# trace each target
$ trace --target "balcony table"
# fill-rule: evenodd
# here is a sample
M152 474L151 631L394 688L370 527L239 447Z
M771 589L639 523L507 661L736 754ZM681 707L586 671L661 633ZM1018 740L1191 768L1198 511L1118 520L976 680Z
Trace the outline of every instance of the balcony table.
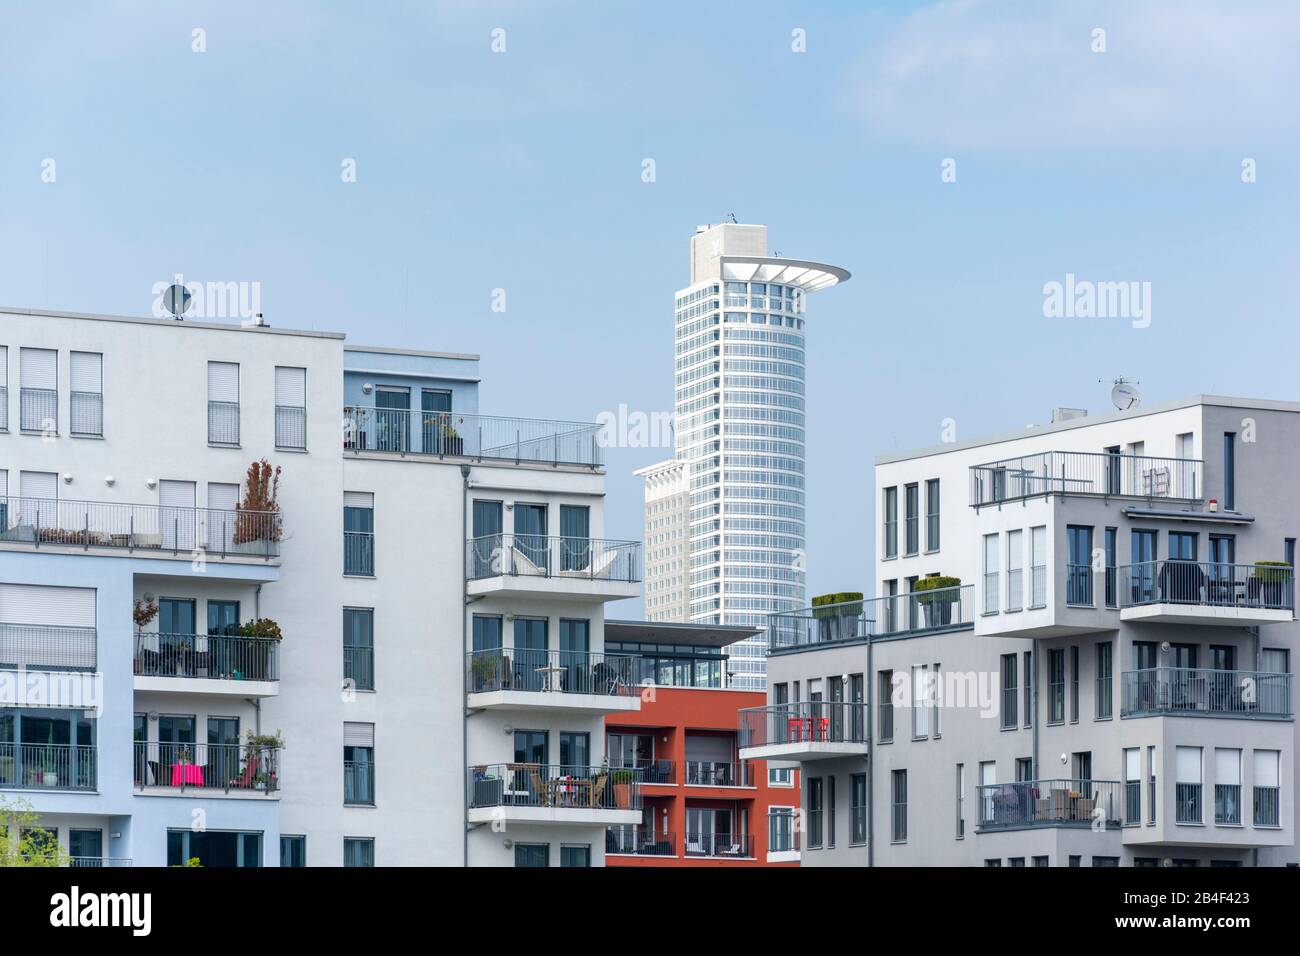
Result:
M535 672L543 676L543 690L548 692L558 690L563 690L562 686L557 686L556 676L566 672L566 668L562 666L554 665L535 668Z

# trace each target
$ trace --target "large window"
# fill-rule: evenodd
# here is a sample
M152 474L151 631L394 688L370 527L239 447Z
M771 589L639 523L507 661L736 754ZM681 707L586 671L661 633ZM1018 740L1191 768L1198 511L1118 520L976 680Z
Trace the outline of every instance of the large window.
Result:
M883 516L884 558L893 558L897 556L898 550L898 504L897 487L891 487L884 489L884 496L882 512Z
M891 841L897 843L907 841L907 770L892 770L891 775Z
M866 843L866 774L854 774L850 776L851 794L851 823L850 844L859 845Z
M930 552L939 550L940 546L940 480L936 479L926 480L926 550Z
M893 670L883 670L878 673L878 721L879 725L878 734L879 741L883 743L892 742L894 733L893 676Z
M1093 528L1089 526L1072 526L1067 526L1067 603L1072 605L1093 606L1092 548L1093 544Z
M1202 801L1202 749L1198 747L1177 747L1175 755L1176 784L1175 789L1176 815L1175 819L1177 823L1199 824L1203 822Z
M236 446L240 445L240 368L238 363L228 362L208 362L208 442L213 445Z
M914 739L927 738L931 731L931 712L935 699L932 677L928 665L916 665L911 668L912 691L912 735Z
M1280 825L1280 752L1275 750L1254 750L1253 755L1254 784L1253 805L1253 822L1256 827L1276 827Z
M26 432L57 434L58 420L57 351L49 349L20 348L20 430Z
M365 608L343 608L343 672L345 680L350 680L353 690L374 690L374 654L373 609Z
M355 805L374 805L375 798L374 723L345 722L344 730L344 803Z
M374 576L374 497L372 493L354 492L344 492L344 574L355 576Z
M274 372L275 412L275 444L277 448L299 450L306 448L306 369L297 367L276 367Z
M999 607L999 534L985 534L983 541L983 579L984 583L983 606L983 612L987 614L996 613Z
M1141 750L1136 748L1127 748L1123 751L1124 765L1124 814L1123 821L1126 826L1138 825L1141 821L1140 808L1141 786Z
M1064 721L1065 707L1065 649L1050 649L1049 654L1049 723L1059 723Z
M70 357L70 433L74 436L101 437L103 432L102 353L72 351Z
M1030 608L1045 608L1047 595L1047 584L1046 527L1040 526L1031 528L1030 537L1031 554L1030 559L1031 569Z
M1110 719L1113 713L1113 664L1112 643L1107 641L1096 644L1095 713L1096 719Z
M1018 689L1017 684L1018 659L1015 653L1001 655L1001 728L1006 729L1016 729L1018 719L1017 714Z
M807 784L807 795L808 799L807 810L808 848L821 848L823 843L823 824L824 796L823 779L819 777L809 777Z
M1023 530L1012 530L1007 533L1007 567L1006 610L1010 612L1022 610L1024 586L1023 579Z
M798 848L795 838L795 814L793 808L787 807L769 807L768 823L769 827L768 844L768 851L772 853L790 852Z
M191 859L197 859L203 868L222 867L257 868L262 866L262 834L257 832L221 831L214 830L198 831L189 829L168 829L167 834L167 866L183 866Z
M1241 751L1237 749L1217 748L1215 752L1215 824L1220 825L1238 825L1242 824L1241 805Z
M907 555L916 555L919 550L919 489L917 484L913 483L905 486L905 551Z
M560 848L560 867L565 868L591 868L591 850L590 845L582 845L562 844Z

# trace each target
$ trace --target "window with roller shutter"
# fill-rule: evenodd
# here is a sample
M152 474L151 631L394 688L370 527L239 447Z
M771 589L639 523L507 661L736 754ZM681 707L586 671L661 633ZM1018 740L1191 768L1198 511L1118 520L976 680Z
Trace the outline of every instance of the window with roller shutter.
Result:
M57 433L58 412L57 393L57 351L48 349L22 348L20 352L20 427L22 431L35 432Z
M240 444L239 364L227 362L208 362L208 442L213 445L236 446Z
M70 433L75 436L90 437L103 437L102 353L70 352Z
M0 433L8 432L8 351L7 346L0 345Z
M275 367L275 444L278 449L306 449L306 369L294 367Z

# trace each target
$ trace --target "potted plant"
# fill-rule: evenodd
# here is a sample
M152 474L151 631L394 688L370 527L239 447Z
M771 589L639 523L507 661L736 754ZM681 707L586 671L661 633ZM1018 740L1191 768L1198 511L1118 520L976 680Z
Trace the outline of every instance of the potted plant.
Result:
M243 500L236 505L235 525L230 540L230 550L237 553L274 555L277 551L273 546L281 540L282 530L278 502L278 490L281 471L279 466L272 467L265 458L251 464L246 473Z
M1292 579L1292 570L1290 565L1283 561L1256 561L1254 571L1248 583L1248 591L1252 601L1271 607L1281 607L1285 605Z
M816 596L812 599L813 615L817 623L819 642L858 637L858 623L863 611L863 594L859 592L835 592Z
M632 769L620 768L612 771L610 775L613 787L616 807L622 809L631 808L631 785L635 778L635 773Z
M462 437L449 420L442 424L442 443L443 453L459 456L463 454L464 443ZM458 419L458 423L463 424L463 419Z
M270 679L271 670L270 661L273 650L272 641L277 642L282 641L282 632L279 624L275 620L267 618L259 618L240 625L238 629L238 636L254 639L245 642L241 657L246 666L244 670L219 667L217 672L225 674L228 670L235 679L260 680Z
M952 624L952 608L960 599L960 578L936 574L920 579L913 588L916 599L923 609L926 627L930 628L946 626Z
M472 658L471 670L473 681L473 692L501 689L504 685L503 676L503 658L499 650L475 651Z

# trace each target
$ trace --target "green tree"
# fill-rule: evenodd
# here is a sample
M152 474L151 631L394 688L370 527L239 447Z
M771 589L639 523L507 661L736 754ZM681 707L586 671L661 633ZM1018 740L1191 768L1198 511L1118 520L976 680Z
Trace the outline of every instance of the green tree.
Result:
M13 803L0 799L0 867L57 867L70 865L70 857L67 851L60 847L54 832L39 825L39 818L28 801L20 800Z

